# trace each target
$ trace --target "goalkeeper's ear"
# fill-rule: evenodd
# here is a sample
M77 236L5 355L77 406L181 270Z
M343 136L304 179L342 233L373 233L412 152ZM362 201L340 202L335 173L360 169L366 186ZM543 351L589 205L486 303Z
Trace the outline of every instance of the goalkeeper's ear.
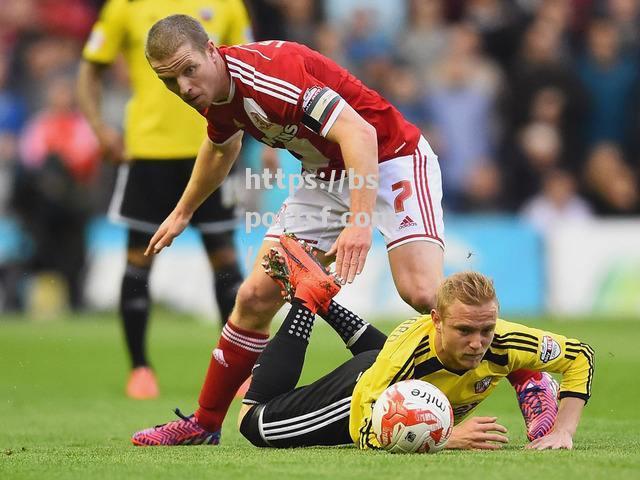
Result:
M442 319L442 318L436 309L432 309L430 315L437 332L441 335Z

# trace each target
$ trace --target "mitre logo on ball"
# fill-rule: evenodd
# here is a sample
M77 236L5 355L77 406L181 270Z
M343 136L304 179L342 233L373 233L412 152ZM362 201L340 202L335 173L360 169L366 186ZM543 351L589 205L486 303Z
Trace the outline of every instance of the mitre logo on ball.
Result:
M371 421L373 431L381 447L386 450L393 453L434 453L444 448L452 432L454 416L449 400L443 393L433 385L420 380L407 380L392 385L385 390L376 401L373 407Z

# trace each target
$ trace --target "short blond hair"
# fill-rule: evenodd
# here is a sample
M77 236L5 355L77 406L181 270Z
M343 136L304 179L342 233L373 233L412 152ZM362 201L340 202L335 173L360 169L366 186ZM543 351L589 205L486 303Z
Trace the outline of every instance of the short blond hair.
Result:
M445 279L438 289L436 296L436 309L441 318L445 319L449 307L457 300L466 305L482 305L493 300L499 308L493 280L479 272L469 271L455 273Z
M209 38L203 26L194 18L190 16L181 14L177 14L169 16L158 21L152 26L148 33L145 48L145 54L149 59L162 60L168 58L175 54L178 49L186 44L190 45L201 53L206 52L207 45Z

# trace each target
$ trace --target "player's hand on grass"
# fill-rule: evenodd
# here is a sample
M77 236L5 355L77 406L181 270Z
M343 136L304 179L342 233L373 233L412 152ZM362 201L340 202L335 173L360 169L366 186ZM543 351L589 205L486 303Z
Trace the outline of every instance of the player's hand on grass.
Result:
M184 231L188 225L191 219L191 216L174 210L163 222L151 239L145 252L145 256L158 254L162 249L171 245L174 239Z
M99 130L97 137L104 160L117 164L123 163L125 160L124 144L122 136L120 132L110 127L107 126Z
M372 236L372 227L368 225L364 226L351 225L344 228L334 243L326 254L327 258L335 255L336 261L336 274L339 280L343 285L346 283L352 283L356 275L361 273L365 265L366 257L371 246Z
M572 449L573 445L572 435L568 432L564 431L552 431L544 436L533 441L524 447L527 449L543 450L548 449Z
M497 417L472 417L458 426L454 427L450 438L446 446L447 449L461 449L468 450L472 449L489 450L495 450L500 448L509 441L506 435L508 429L497 422Z

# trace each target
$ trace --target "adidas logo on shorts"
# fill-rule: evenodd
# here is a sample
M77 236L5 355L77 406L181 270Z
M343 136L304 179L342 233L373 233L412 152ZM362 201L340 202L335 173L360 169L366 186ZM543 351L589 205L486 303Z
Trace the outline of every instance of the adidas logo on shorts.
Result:
M408 215L404 217L397 230L401 230L410 227L416 226L418 224Z

